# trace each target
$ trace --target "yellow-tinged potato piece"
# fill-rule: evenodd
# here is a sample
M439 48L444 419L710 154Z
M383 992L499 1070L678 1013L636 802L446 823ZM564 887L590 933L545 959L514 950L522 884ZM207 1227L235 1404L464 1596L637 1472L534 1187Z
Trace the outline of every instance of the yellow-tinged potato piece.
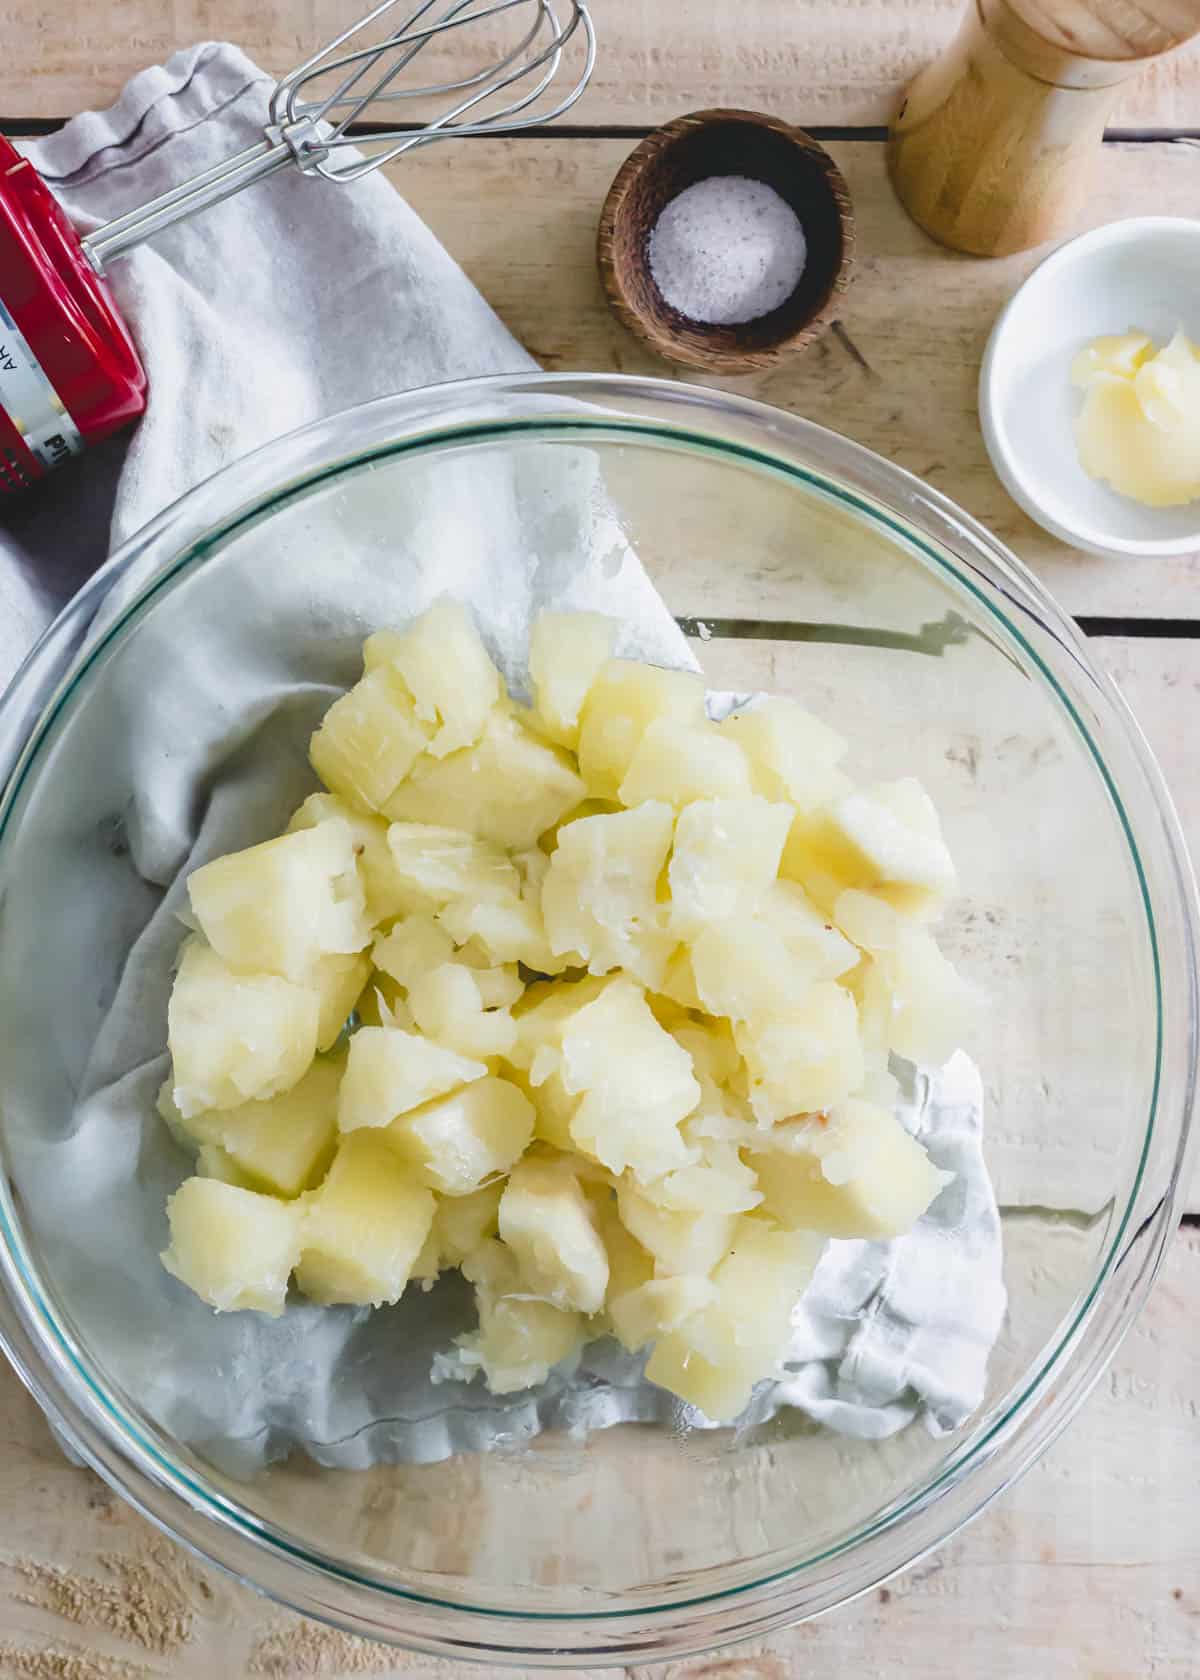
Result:
M173 1098L182 1116L189 1117L209 1108L229 1109L249 1100L271 1097L297 1083L316 1052L320 1002L316 991L272 974L235 973L201 938L186 939L168 1006L168 1042L173 1064Z
M543 1075L536 1086L531 1084L529 1092L535 1109L535 1136L566 1153L572 1153L575 1147L570 1128L582 1098L566 1091L559 1073L551 1072Z
M901 917L894 907L876 894L852 888L840 893L832 906L832 919L844 935L863 951L877 954L894 950L900 935Z
M586 790L564 752L535 738L509 710L497 709L490 714L478 743L441 759L424 757L386 804L385 814L394 821L439 824L464 830L507 850L532 849L540 836L583 798Z
M457 900L506 900L518 892L520 883L516 868L499 847L462 830L420 822L392 822L387 829L387 841L394 871L407 896L406 909L434 912Z
M698 1079L708 1079L713 1085L724 1086L740 1067L740 1056L728 1021L711 1019L690 1020L670 1029L677 1041L692 1058L694 1073Z
M440 965L455 960L454 940L430 915L415 912L396 924L389 932L376 936L371 954L375 966L406 990L418 983L422 976Z
M808 812L850 791L850 782L836 767L848 749L844 738L794 701L784 697L772 697L750 709L734 712L719 726L723 733L738 744L748 760L754 791L772 801L783 801Z
M533 1138L534 1106L514 1084L490 1075L402 1115L378 1135L412 1167L414 1179L447 1197L463 1197L479 1189L485 1181L514 1167Z
M686 805L678 815L668 876L670 895L669 930L681 940L691 939L712 923L752 913L767 888L774 884L794 813L791 805L773 804L762 798L705 799Z
M432 730L418 717L413 699L400 677L388 667L371 670L326 712L310 743L310 761L321 780L331 792L370 813L380 810L427 746Z
M296 1273L297 1284L306 1295L322 1304L383 1305L399 1300L429 1235L435 1211L435 1199L380 1137L367 1133L343 1138L325 1181L302 1202L302 1250Z
M250 1177L239 1169L228 1154L220 1145L212 1143L202 1143L196 1153L196 1176L203 1178L210 1178L248 1190L261 1190Z
M595 612L561 613L542 611L535 620L530 637L529 667L537 729L567 749L576 747L579 737L579 714L588 691L601 667L611 658L616 639L617 621Z
M636 1352L659 1337L670 1333L715 1301L719 1292L708 1278L679 1276L652 1280L610 1300L607 1311L615 1334L627 1351Z
M324 1053L336 1042L368 983L372 970L371 958L365 952L346 956L329 955L319 959L306 979L319 998L317 1050Z
M397 1117L452 1090L484 1077L489 1072L485 1064L434 1044L419 1035L388 1027L362 1027L350 1038L346 1069L339 1090L338 1122L341 1132L389 1126Z
M704 1011L705 1006L698 992L690 947L681 944L676 950L667 965L657 989L659 993L687 1011Z
M210 945L229 966L245 973L273 973L302 982L322 955L356 953L369 942L370 932L350 825L330 821L213 860L188 876L188 895L196 922Z
M364 646L364 662L369 672L386 668L398 673L414 698L417 718L433 732L427 751L438 759L474 743L481 736L489 714L503 696L503 684L467 609L459 603L442 598L402 631L376 632Z
M651 1256L658 1276L705 1275L711 1272L728 1250L737 1224L737 1216L732 1214L684 1212L669 1210L652 1201L644 1188L627 1175L616 1185L621 1223Z
M311 828L327 822L344 821L350 829L359 874L364 890L367 921L372 927L396 917L411 907L410 897L396 872L387 842L387 825L384 820L359 808L331 793L319 792L309 796L294 813L288 825L288 833Z
M249 1102L233 1108L203 1112L182 1121L182 1128L200 1143L220 1147L234 1170L251 1188L286 1198L293 1198L317 1182L333 1158L337 1133L336 1120L338 1090L344 1064L343 1058L317 1057L303 1077L287 1091L269 1099ZM160 1113L169 1097L165 1091L160 1098Z
M690 1153L679 1131L679 1121L692 1110L701 1094L687 1052L656 1022L640 987L623 976L613 981L599 997L570 1017L561 1033L560 1072L566 1092L583 1097L569 1124L574 1146L616 1174L631 1168L639 1178L651 1179L689 1162Z
M739 1218L731 1251L712 1274L716 1298L673 1330L660 1336L646 1368L646 1377L697 1407L714 1422L730 1422L746 1408L756 1383L775 1374L789 1344L792 1308L811 1279L823 1245L813 1234L779 1231L752 1215Z
M577 1177L558 1162L544 1162L530 1156L513 1167L499 1204L499 1235L516 1258L526 1290L560 1308L591 1314L602 1308L608 1283L607 1253L593 1222L591 1209Z
M472 970L461 963L446 963L428 972L409 988L408 1003L418 1029L432 1040L465 1056L487 1059L508 1054L515 1042L517 1029L508 1010L485 1011L481 992Z
M580 712L579 767L590 795L615 800L645 730L657 719L668 718L699 722L705 718L704 681L694 673L660 668L631 660L613 659L606 662L596 674Z
M556 953L580 953L592 972L601 975L621 966L657 991L677 941L662 928L657 898L658 880L666 864L674 829L674 813L667 804L649 801L635 810L580 819L562 829L542 889L541 906L549 946Z
M650 799L663 800L679 808L694 801L709 799L748 799L752 792L748 763L737 744L706 719L694 720L667 718L656 719L645 728L618 791L621 803L630 808Z
M956 890L956 875L932 802L917 780L906 778L848 794L817 814L784 853L782 874L809 886L809 872L824 873L846 886L874 892L901 910L922 913L938 907Z
M890 1239L905 1233L924 1214L947 1180L892 1112L853 1098L821 1115L776 1128L766 1140L770 1146L749 1157L764 1194L763 1211L789 1229L807 1229L840 1238Z
M185 1181L167 1203L171 1241L160 1257L165 1268L217 1311L253 1310L275 1317L283 1312L289 1277L299 1258L301 1222L299 1204L283 1202L212 1178L192 1178Z
M749 1100L756 1118L764 1127L795 1115L819 1111L844 1101L860 1084L865 1070L856 1007L852 995L835 983L825 982L812 986L800 1003L783 1015L735 1023L734 1036L749 1074Z
M376 970L370 983L360 998L356 1010L360 1026L375 1026L398 1027L406 1031L416 1031L416 1026L405 1000L404 989L391 977Z
M962 1044L970 1029L974 1008L973 992L938 947L933 937L921 929L904 928L893 951L881 955L878 963L893 996L887 1035L889 1046L895 1053L916 1063L940 1066Z

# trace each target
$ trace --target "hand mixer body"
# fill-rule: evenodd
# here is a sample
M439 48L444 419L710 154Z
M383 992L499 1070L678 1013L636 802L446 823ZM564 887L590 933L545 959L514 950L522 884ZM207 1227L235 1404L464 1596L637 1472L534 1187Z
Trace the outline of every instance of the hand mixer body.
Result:
M29 487L62 462L137 418L145 409L146 378L131 337L60 206L31 164L0 136L0 494Z

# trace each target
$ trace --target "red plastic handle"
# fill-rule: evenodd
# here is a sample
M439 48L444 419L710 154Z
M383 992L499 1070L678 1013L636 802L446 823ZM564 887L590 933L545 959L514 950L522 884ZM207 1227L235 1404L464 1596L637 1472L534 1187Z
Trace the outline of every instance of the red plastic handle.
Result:
M64 212L30 163L0 136L0 494L29 487L59 463L139 417L145 409L146 377L131 337L101 279L94 273Z

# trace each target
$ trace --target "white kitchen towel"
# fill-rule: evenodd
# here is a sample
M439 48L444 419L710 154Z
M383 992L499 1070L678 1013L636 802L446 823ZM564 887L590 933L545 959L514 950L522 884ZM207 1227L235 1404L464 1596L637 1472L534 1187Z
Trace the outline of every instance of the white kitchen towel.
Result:
M218 1318L160 1269L165 1198L190 1165L153 1114L183 874L199 860L274 831L307 788L303 745L320 711L351 676L352 650L377 617L405 618L444 590L469 600L509 679L518 684L530 614L544 603L605 606L626 621L626 651L682 664L689 651L605 509L584 450L564 453L561 483L530 481L518 465L489 502L488 529L468 528L446 503L388 507L400 562L384 572L344 529L287 557L308 607L292 623L281 609L270 650L231 624L209 645L197 620L172 637L171 613L94 695L57 744L56 782L71 798L33 800L14 843L33 875L59 883L48 928L46 896L9 894L0 927L0 992L7 1000L5 1152L56 1284L109 1371L165 1428L236 1472L300 1446L325 1463L361 1465L386 1456L426 1458L544 1429L681 1418L673 1404L602 1347L534 1394L503 1400L429 1381L435 1358L469 1319L469 1305L454 1281L377 1314L294 1305L278 1324L245 1313ZM111 282L147 361L151 402L139 430L96 451L0 517L0 658L6 676L57 608L110 550L187 487L261 442L362 399L443 380L533 365L427 229L381 177L343 188L285 173L115 264ZM982 1100L976 1073L962 1057L933 1080L913 1075L903 1114L953 1180L911 1236L893 1244L831 1244L798 1321L786 1378L755 1398L757 1417L790 1402L842 1432L883 1437L918 1417L936 1434L960 1425L984 1398L986 1359L1004 1312L999 1221L981 1149ZM82 229L94 226L251 143L265 122L270 81L231 46L202 45L135 79L110 113L83 116L28 151ZM64 1012L47 1012L56 939L88 982ZM245 626L254 626L256 590L272 588L260 565L241 579Z

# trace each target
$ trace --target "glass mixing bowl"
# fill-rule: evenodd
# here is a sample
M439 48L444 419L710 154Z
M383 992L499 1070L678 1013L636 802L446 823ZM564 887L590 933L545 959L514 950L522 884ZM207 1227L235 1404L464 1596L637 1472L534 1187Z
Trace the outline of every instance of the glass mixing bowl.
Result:
M1011 554L947 501L889 463L810 423L731 396L666 382L532 374L430 390L376 402L280 440L201 485L131 541L63 614L21 670L0 709L0 990L7 1028L0 1111L53 1139L66 1129L84 1070L64 1018L95 1031L158 888L144 882L141 914L110 916L102 891L78 886L77 846L138 806L141 736L168 714L185 736L200 698L192 650L218 648L219 701L235 711L247 648L298 678L296 623L317 621L313 676L347 683L363 625L383 621L415 577L435 586L445 544L475 543L486 565L568 564L582 544L603 568L618 537L630 542L718 688L794 693L845 730L860 774L918 774L940 806L965 891L945 930L949 952L987 996L972 1046L987 1092L986 1150L1003 1216L1009 1310L981 1409L959 1433L937 1439L918 1425L878 1443L833 1436L789 1413L742 1435L626 1426L579 1438L554 1432L436 1461L330 1471L300 1453L244 1478L162 1429L150 1394L132 1385L60 1264L51 1209L33 1207L14 1171L0 1200L0 1333L9 1356L68 1442L130 1501L172 1535L278 1600L356 1632L441 1654L542 1663L622 1663L693 1651L819 1613L873 1585L944 1539L1033 1461L1081 1402L1141 1306L1174 1223L1193 1091L1196 1037L1195 894L1174 815L1142 736L1068 620ZM128 727L107 735L97 724L117 703ZM41 1107L22 1079L33 1046ZM112 845L111 869L130 871L128 846ZM578 505L564 520L561 486L574 484Z

